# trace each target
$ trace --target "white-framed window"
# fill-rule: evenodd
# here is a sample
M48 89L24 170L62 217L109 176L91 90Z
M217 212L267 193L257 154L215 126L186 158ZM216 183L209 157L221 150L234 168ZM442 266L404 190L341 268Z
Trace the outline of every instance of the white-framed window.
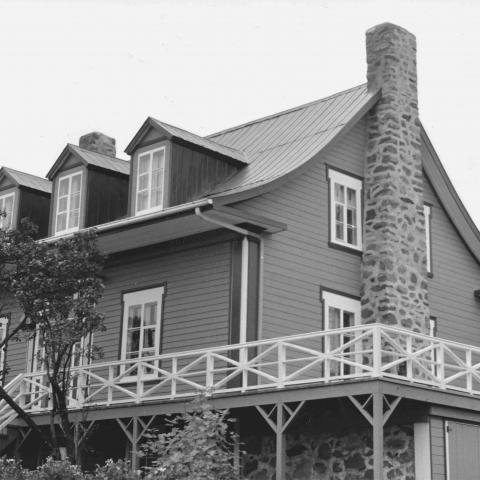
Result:
M57 196L55 220L55 234L64 234L79 230L80 218L81 199L82 177L82 172L77 172L72 174L61 176L58 180Z
M11 229L13 225L13 213L15 197L15 193L13 192L8 194L0 196L0 210L4 215L0 215L0 229Z
M425 236L426 246L426 263L427 273L432 274L432 260L431 237L431 206L424 203L425 230Z
M157 355L160 353L160 339L164 286L127 293L123 295L123 318L122 341L121 356L122 360L134 360ZM132 363L128 363L122 367L122 372L128 371L126 378L137 375L137 370L127 371ZM143 367L141 373L142 377L156 376L155 372L147 367ZM157 366L158 361L152 361L147 363Z
M0 343L3 342L6 337L8 332L9 318L8 316L1 316L0 319ZM6 345L2 345L4 347L0 348L0 373L3 373L5 369L5 359Z
M339 294L323 290L322 297L324 308L324 327L325 331L341 329L355 326L360 324L361 314L361 305L359 300ZM341 347L355 338L355 332L344 332L341 331L325 336L325 352L339 352L332 357L338 360L330 360L330 375L334 376L351 374L353 370L351 365L342 362L342 359L351 362L356 362L362 360L356 352L358 346L354 345L350 347L343 348Z
M330 184L330 240L332 243L358 250L362 250L362 181L359 179L329 168L328 171L328 176Z
M138 154L137 177L136 202L136 213L146 213L150 211L160 210L164 207L165 181L165 165L166 147L162 146L153 150Z

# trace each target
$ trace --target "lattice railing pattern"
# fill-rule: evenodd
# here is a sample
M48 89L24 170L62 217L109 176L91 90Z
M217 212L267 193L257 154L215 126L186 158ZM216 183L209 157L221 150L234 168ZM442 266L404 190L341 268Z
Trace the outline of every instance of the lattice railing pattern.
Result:
M480 348L420 334L408 330L377 324L359 326L197 350L168 354L140 359L99 363L73 368L68 404L73 410L89 406L104 406L178 399L184 397L190 397L202 392L208 395L285 387L312 383L321 384L360 378L394 378L451 390L480 395ZM28 411L45 411L49 409L50 391L44 373L20 374L5 387L8 393ZM0 431L17 416L3 400L0 404Z

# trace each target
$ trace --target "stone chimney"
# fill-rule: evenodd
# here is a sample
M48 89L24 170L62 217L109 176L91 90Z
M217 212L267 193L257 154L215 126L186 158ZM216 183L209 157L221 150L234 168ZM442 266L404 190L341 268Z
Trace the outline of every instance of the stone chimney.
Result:
M115 145L116 143L115 139L104 134L99 132L91 132L80 137L79 142L79 147L85 149L103 154L114 157L116 156L116 149Z
M366 34L368 73L368 87L371 91L381 88L381 97L368 116L368 137L365 167L364 196L365 214L364 249L362 267L362 323L377 322L427 333L429 312L426 273L425 221L423 211L423 184L420 145L420 132L417 91L416 52L416 39L411 33L393 24L387 23L372 27Z

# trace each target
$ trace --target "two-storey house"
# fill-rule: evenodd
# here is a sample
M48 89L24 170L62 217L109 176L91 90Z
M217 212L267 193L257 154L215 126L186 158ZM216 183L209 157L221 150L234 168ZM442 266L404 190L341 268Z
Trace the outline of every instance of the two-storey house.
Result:
M138 465L137 449L149 427L162 427L164 416L182 411L193 396L203 391L217 408L231 408L245 452L238 465L243 476L250 479L399 479L466 480L480 477L480 235L451 184L420 121L418 111L415 37L400 27L385 23L367 31L368 83L313 102L204 137L148 117L126 148L130 161L115 158L115 140L97 132L80 138L79 146L67 145L47 175L49 182L3 168L0 180L0 206L8 211L0 226L13 229L21 216L29 214L11 195L36 195L50 205L42 231L50 240L95 226L101 250L109 257L104 271L106 290L98 308L105 313L107 330L91 339L104 353L102 360L75 366L70 412L94 463L127 455ZM36 362L37 342L17 343L8 346L9 377L5 388L32 412L38 425L47 425L49 389ZM1 404L0 427L5 431L4 452L16 447L27 461L39 446L8 406ZM2 321L6 329L20 320L21 312L12 305Z

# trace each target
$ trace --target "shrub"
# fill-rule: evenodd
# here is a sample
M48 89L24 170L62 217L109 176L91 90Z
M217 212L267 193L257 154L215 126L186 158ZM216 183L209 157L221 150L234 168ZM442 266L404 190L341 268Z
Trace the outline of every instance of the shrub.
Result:
M14 459L8 459L3 456L0 460L0 480L26 480L28 472L21 467L21 462Z
M107 460L104 466L97 466L93 476L87 476L88 480L138 480L142 477L136 472L133 472L130 467L130 463L122 460L119 460L115 462L111 459Z
M71 464L68 460L63 460L57 461L50 457L48 457L45 463L39 467L34 471L30 472L26 478L28 480L85 480L85 477L79 466Z

